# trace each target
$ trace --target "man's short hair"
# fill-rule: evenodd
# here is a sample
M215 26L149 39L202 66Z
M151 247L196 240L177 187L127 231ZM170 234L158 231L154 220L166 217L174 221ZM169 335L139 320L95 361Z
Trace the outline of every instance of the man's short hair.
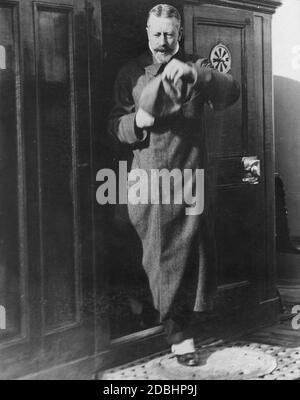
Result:
M155 15L156 17L173 18L177 19L180 27L181 25L181 16L177 9L175 7L168 4L158 4L150 10L148 16L147 25L149 24L149 20L151 16L151 15Z

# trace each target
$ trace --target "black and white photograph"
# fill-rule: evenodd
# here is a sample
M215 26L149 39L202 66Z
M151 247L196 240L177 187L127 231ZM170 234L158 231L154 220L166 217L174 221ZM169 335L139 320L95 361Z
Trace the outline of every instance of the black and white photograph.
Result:
M200 396L199 381L250 381L300 380L300 0L0 0L0 380L54 381L95 380L100 382L98 393L102 396L175 395Z

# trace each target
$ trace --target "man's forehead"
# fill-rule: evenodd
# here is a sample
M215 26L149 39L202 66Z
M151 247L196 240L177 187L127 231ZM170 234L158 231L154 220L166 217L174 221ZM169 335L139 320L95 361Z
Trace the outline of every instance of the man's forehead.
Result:
M158 17L154 15L151 15L148 21L148 27L152 30L171 30L178 29L179 27L179 21L174 17Z

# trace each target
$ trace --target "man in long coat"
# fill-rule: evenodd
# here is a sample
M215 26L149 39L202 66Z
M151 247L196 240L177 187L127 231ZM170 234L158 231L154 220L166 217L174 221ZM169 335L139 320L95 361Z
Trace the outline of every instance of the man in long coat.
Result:
M180 14L173 6L162 4L150 9L147 26L149 45L149 51L132 61L122 68L116 79L114 95L114 105L109 118L109 132L122 142L131 145L134 154L132 169L143 169L150 177L152 169L173 171L178 168L181 172L190 168L193 172L206 169L207 161L203 112L205 102L216 109L222 109L234 103L239 96L239 86L230 74L224 74L214 69L207 59L187 57L178 46L182 33ZM155 308L159 311L161 320L164 325L168 340L179 362L188 366L194 366L198 364L193 341L189 329L192 312L210 311L216 287L216 273L213 240L209 227L209 177L205 175L205 203L204 212L200 215L186 215L186 204L137 204L128 204L129 217L141 241L143 249L143 266L147 274ZM196 181L193 175L193 187Z

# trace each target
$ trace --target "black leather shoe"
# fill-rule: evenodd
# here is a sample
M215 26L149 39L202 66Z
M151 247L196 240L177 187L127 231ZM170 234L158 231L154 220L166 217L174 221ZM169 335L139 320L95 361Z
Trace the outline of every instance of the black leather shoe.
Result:
M186 366L191 367L199 366L199 359L196 352L191 352L193 353L188 353L181 355L176 355L177 360L179 364Z

